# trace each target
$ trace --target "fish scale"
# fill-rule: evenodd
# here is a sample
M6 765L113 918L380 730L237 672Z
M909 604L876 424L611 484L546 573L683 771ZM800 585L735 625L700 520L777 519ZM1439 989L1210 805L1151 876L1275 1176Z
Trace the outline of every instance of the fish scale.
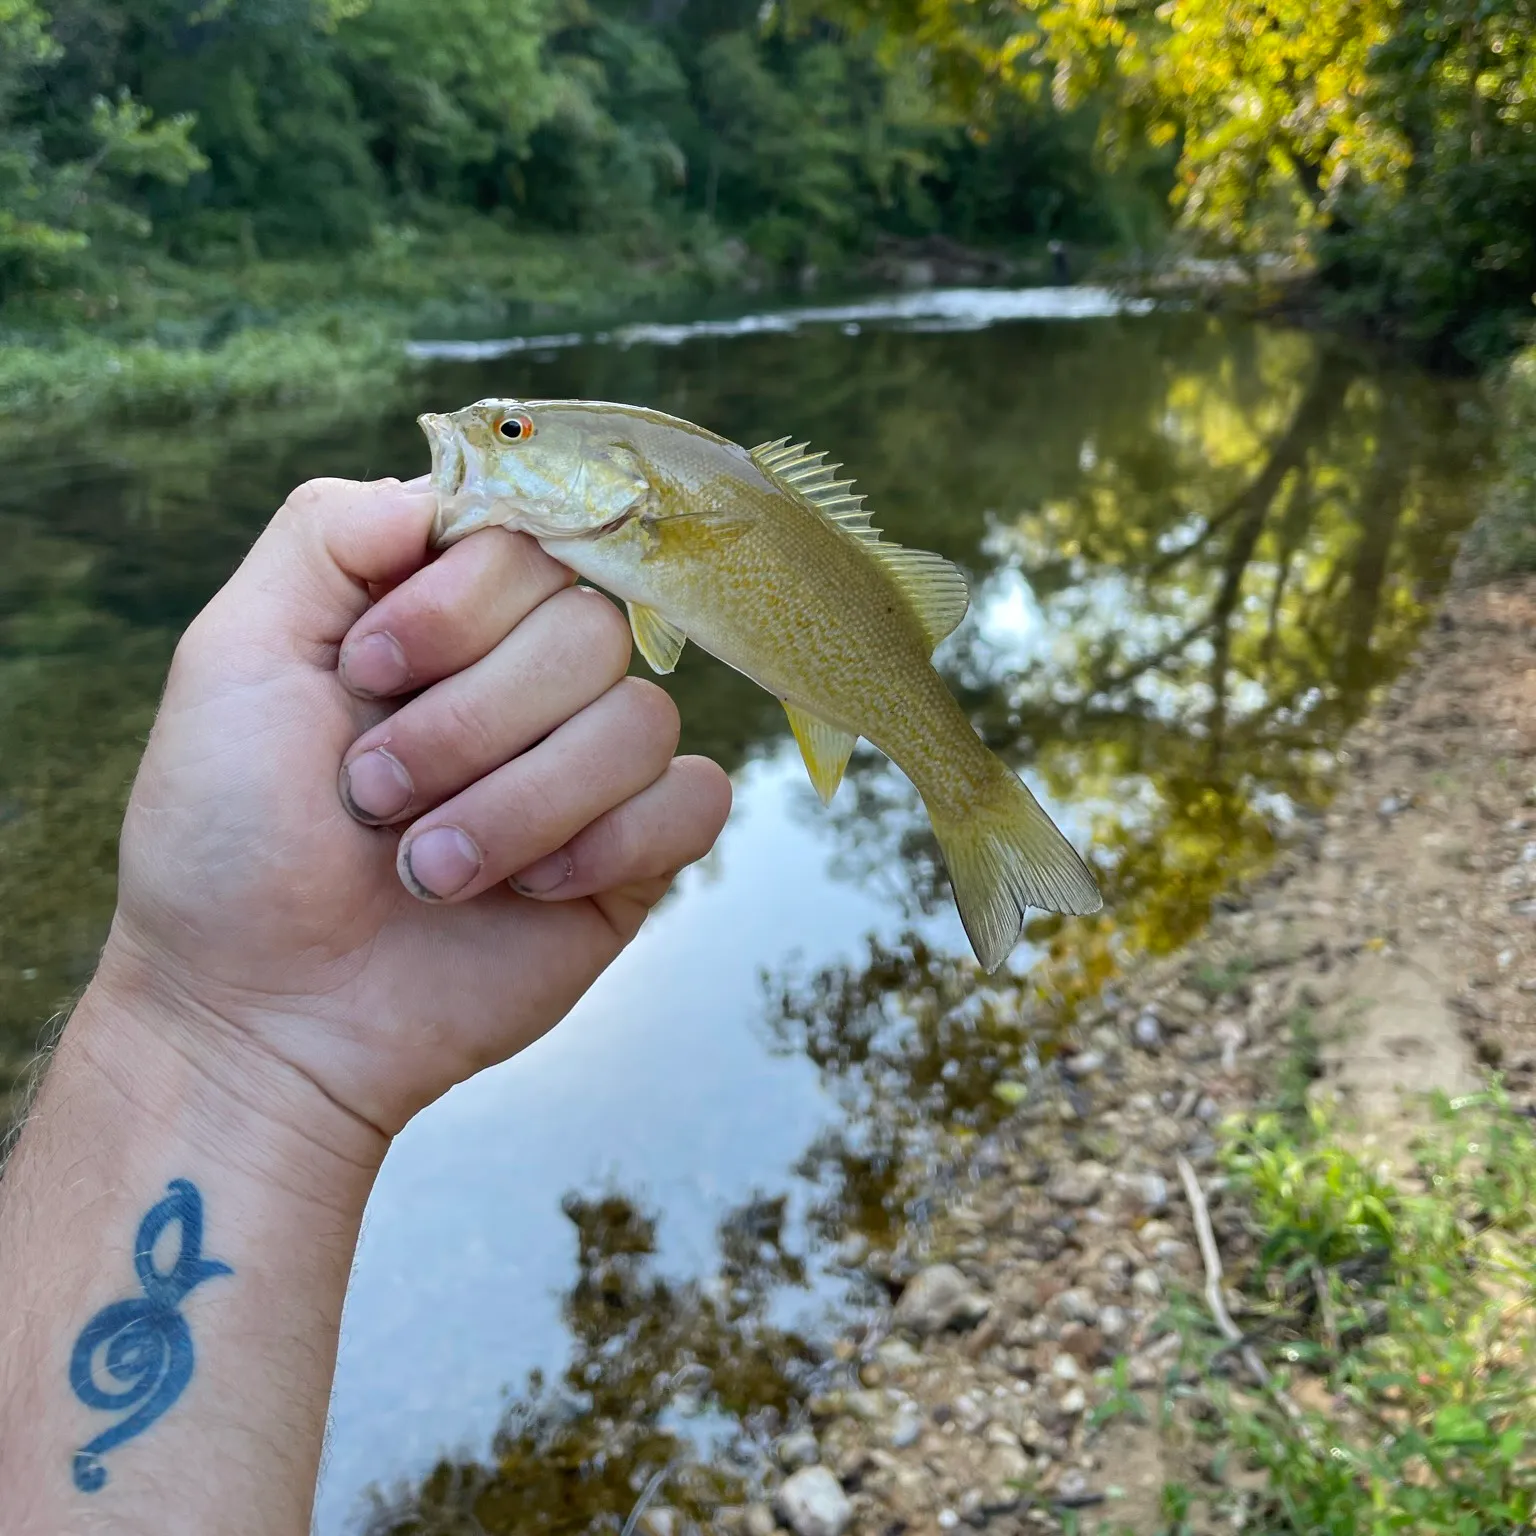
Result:
M1020 780L983 744L932 664L932 650L965 614L964 576L942 557L885 541L838 464L786 437L750 450L688 422L646 408L601 402L486 400L447 415L421 417L433 449L437 548L495 524L531 533L553 557L627 603L637 644L655 670L669 672L689 640L781 699L816 789L830 801L858 738L869 739L913 781L934 826L968 936L984 969L996 970L1017 943L1028 907L1071 913L1096 912L1102 903L1092 874Z

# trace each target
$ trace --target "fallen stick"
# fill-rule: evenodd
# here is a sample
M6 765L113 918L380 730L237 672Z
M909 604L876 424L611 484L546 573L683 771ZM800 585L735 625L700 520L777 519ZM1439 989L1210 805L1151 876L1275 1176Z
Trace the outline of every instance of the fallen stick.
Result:
M1182 1154L1176 1154L1176 1163L1190 1207L1206 1277L1204 1298L1220 1334L1236 1349L1243 1363L1259 1386L1265 1390L1292 1421L1311 1449L1317 1450L1317 1441L1301 1410L1274 1381L1270 1372L1230 1315L1222 1290L1223 1269L1206 1198L1193 1167Z

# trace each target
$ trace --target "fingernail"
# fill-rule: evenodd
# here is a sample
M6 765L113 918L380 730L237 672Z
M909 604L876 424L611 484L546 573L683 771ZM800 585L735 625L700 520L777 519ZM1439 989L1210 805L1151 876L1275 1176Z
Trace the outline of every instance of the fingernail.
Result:
M367 697L385 697L402 691L410 682L410 671L403 650L393 636L386 631L375 631L347 643L340 653L338 668L345 686L353 693Z
M399 816L409 804L414 792L412 781L404 766L389 752L381 748L368 751L342 767L339 786L344 805L355 818L367 823L382 823Z
M520 893L527 895L542 895L551 893L565 883L573 872L572 860L566 852L560 850L542 858L509 878L509 884Z
M479 873L484 857L473 841L459 827L441 826L428 830L401 847L398 866L402 878L415 895L426 900L446 899L462 889Z

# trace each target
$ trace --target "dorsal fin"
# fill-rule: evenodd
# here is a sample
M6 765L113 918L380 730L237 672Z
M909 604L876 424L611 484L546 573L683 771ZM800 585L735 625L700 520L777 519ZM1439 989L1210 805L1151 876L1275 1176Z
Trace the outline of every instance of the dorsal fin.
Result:
M960 622L968 607L968 590L963 574L938 554L908 548L880 539L880 530L872 525L862 496L852 494L852 481L835 478L840 465L826 465L824 453L810 453L805 443L793 444L786 438L751 448L750 455L761 470L786 490L796 494L839 530L857 539L910 602L931 646L937 646Z

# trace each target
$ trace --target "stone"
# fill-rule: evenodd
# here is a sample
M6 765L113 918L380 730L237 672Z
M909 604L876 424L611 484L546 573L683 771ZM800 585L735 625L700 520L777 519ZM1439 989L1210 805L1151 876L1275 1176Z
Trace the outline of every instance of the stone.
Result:
M636 1529L640 1536L678 1536L681 1526L677 1510L664 1506L653 1506L642 1514L636 1524Z
M842 1536L852 1519L853 1511L851 1502L834 1475L824 1466L817 1465L800 1469L787 1478L776 1496L776 1507L781 1519L799 1536Z
M1075 1079L1085 1078L1101 1070L1105 1063L1105 1054L1100 1050L1087 1050L1067 1057L1062 1064L1067 1075Z
M1064 1472L1058 1482L1056 1492L1057 1501L1068 1506L1080 1505L1092 1499L1088 1478L1082 1471L1074 1468Z
M778 1527L773 1512L766 1503L755 1502L747 1505L744 1510L741 1523L744 1536L771 1536Z
M1092 1205L1099 1197L1107 1181L1109 1172L1100 1162L1090 1159L1067 1166L1055 1174L1047 1185L1046 1194L1059 1204L1074 1206Z
M875 1350L875 1359L884 1370L894 1375L898 1375L920 1364L923 1356L904 1339L897 1336L883 1340Z
M1150 1299L1159 1299L1163 1293L1162 1283L1156 1272L1148 1267L1137 1271L1132 1279L1132 1289L1135 1294Z
M787 1471L793 1471L816 1464L820 1459L820 1451L815 1435L804 1429L787 1434L777 1443L776 1454L779 1464Z
M1132 1024L1131 1034L1134 1044L1143 1051L1156 1052L1161 1048L1163 1041L1163 1034L1160 1022L1154 1013L1147 1011L1140 1014Z
M919 1406L909 1400L900 1405L892 1420L888 1436L889 1444L896 1449L905 1449L917 1443L921 1436L924 1425L924 1416Z
M1092 1292L1082 1287L1074 1287L1059 1293L1054 1299L1053 1305L1064 1317L1080 1322L1091 1322L1096 1320L1099 1309L1097 1301Z
M1073 1386L1059 1399L1058 1408L1062 1414L1075 1417L1081 1414L1086 1410L1087 1402L1086 1394L1081 1386Z
M1160 1174L1155 1172L1127 1173L1122 1172L1115 1175L1115 1182L1118 1188L1135 1201L1148 1213L1157 1213L1166 1210L1170 1195L1168 1181Z
M992 1446L982 1463L981 1476L984 1508L991 1512L1001 1512L1014 1508L1020 1501L1024 1487L1031 1479L1031 1464L1029 1458L1017 1444Z
M1126 1312L1119 1306L1110 1305L1103 1308L1099 1314L1097 1326L1105 1339L1111 1342L1117 1341L1125 1335L1130 1324Z
M986 1299L977 1293L962 1272L950 1264L936 1264L919 1271L906 1286L894 1309L893 1322L921 1336L932 1336L952 1328L973 1326L991 1309Z

